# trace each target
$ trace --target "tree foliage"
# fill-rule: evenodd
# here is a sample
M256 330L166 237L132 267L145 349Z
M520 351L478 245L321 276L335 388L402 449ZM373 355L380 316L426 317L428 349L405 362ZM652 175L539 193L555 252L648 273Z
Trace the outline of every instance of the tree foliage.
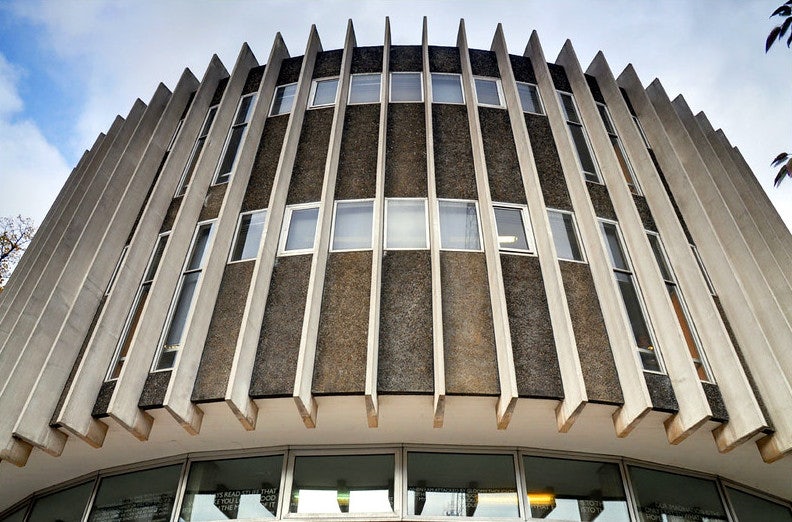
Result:
M778 16L784 19L781 24L773 28L769 34L766 41L766 53L770 49L775 42L783 40L788 30L790 34L786 42L789 48L792 44L792 33L789 29L792 24L792 0L788 0L784 4L780 6L771 14L770 18Z
M36 230L32 219L19 216L14 217L0 217L0 292L1 292L16 264L19 260L22 254L29 244Z

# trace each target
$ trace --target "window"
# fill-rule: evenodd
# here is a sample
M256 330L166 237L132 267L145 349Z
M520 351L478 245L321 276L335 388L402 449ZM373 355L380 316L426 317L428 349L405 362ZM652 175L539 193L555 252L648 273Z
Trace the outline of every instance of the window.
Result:
M254 93L241 98L225 145L225 149L221 159L215 181L216 184L228 182L236 162L237 156L255 105L257 95Z
M205 522L232 519L260 519L277 517L283 459L283 455L254 457L197 462L192 462L178 520L186 522Z
M417 72L406 72L404 73L391 73L390 92L390 102L423 102L422 74Z
M26 522L76 521L82 520L83 513L93 490L93 482L91 481L37 499Z
M601 103L597 103L597 108L604 125L618 161L621 170L625 180L631 192L636 195L640 195L640 191L636 182L631 165L626 155L609 114L607 107Z
M287 114L291 112L293 106L296 93L297 86L296 82L288 85L279 86L276 88L270 113L270 116L274 116L283 114Z
M309 108L321 107L334 105L336 101L337 91L339 80L338 78L330 78L332 79L314 80L311 91Z
M645 144L646 148L651 150L651 147L646 136L638 118L636 115L631 115L632 118L639 132L639 133Z
M182 128L184 122L184 118L181 118L178 123L176 128L170 141L166 149L166 152L170 152L173 148Z
M333 515L371 513L394 513L394 486L395 454L382 454L380 455L298 455L294 457L289 512L296 514L322 514Z
M705 359L700 340L690 319L688 310L677 284L673 271L670 265L658 234L647 230L647 236L670 298L674 311L679 323L689 351L698 375L701 381L714 382L711 371Z
M715 290L710 278L701 258L698 250L696 246L690 243L690 247L693 253L698 265L707 285L711 295L715 296L716 294Z
M349 104L379 103L381 95L381 79L382 77L380 73L374 73L372 74L355 74L351 75L351 80L349 98Z
M731 505L739 521L763 521L792 522L792 510L788 507L755 495L750 494L741 490L727 486L725 489Z
M632 331L642 365L645 371L658 372L664 372L659 352L655 348L651 332L647 321L637 285L634 280L629 260L623 248L618 228L616 223L600 220L600 226L604 241L610 256L615 278Z
M373 210L373 201L338 201L335 205L335 212L333 225L331 251L365 250L372 248Z
M533 246L531 238L527 208L522 206L499 204L495 204L494 209L497 231L497 237L500 251L509 252L517 252L528 253L533 252Z
M666 520L670 521L695 520L711 522L728 520L715 482L711 480L633 466L627 466L633 487L636 507L641 520Z
M119 377L129 350L151 287L169 237L169 232L159 236L153 252L134 300L129 314L125 322L125 326L114 354L105 381L114 380Z
M527 509L532 519L582 521L606 520L616 522L630 522L630 517L619 466L614 463L597 462L533 456L524 456L523 461L525 470Z
M112 274L108 284L104 295L107 296L109 295L111 291L121 266L127 254L130 245L126 245L123 249L121 254Z
M179 182L175 197L183 196L186 192L208 135L210 131L218 109L218 104L209 108L207 115L199 133Z
M232 252L230 262L242 261L256 258L264 228L267 210L260 210L241 214L237 228L236 237Z
M586 180L592 182L601 183L594 157L589 145L587 136L577 110L573 95L569 93L558 91L558 94L563 113L567 121L567 124L577 156L579 164Z
M441 246L445 250L469 250L480 251L481 247L477 207L476 203L472 201L439 200L439 211Z
M198 225L186 263L171 308L163 340L158 354L155 358L155 371L172 369L175 364L176 357L181 347L194 300L200 281L203 269L213 232L213 222Z
M296 205L287 207L281 237L280 254L285 255L312 253L314 247L319 208L318 204L309 204L305 205Z
M517 82L517 88L523 112L539 114L544 114L544 112L537 86L529 83Z
M435 103L445 103L460 104L464 103L463 93L461 83L461 76L456 74L431 73L432 89L432 101Z
M548 209L548 218L557 255L559 259L571 261L585 261L582 248L579 242L576 224L572 213L558 210Z
M102 478L98 487L88 519L89 522L100 522L112 520L116 522L151 521L166 521L170 519L176 496L182 464L169 466Z
M503 107L502 96L500 81L496 79L478 78L474 78L477 97L477 101L479 105L498 107Z
M436 517L513 518L520 516L513 454L474 454L450 453L407 452L407 514Z
M428 227L426 199L386 199L385 220L386 239L385 244L385 249L428 249Z

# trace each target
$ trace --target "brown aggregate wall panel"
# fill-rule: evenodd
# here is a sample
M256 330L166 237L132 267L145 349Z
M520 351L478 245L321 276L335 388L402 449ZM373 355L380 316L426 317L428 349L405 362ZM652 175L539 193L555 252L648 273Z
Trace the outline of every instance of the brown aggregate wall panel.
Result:
M83 357L106 301L108 297L104 296L101 300L95 312L94 316L86 334L78 354L72 366L72 369L69 375L62 391L57 405L52 415L50 425L55 426L58 415L64 402L73 381L75 375Z
M643 225L646 230L657 232L657 228L649 207L645 197L636 195L633 195L633 200L640 217Z
M297 82L299 78L300 70L302 66L303 56L299 56L297 57L287 58L282 61L277 82L277 85L289 84Z
M606 186L602 184L590 182L586 182L586 186L588 190L589 196L595 211L596 217L616 221L618 220Z
M229 81L229 77L225 77L219 81L212 99L209 106L212 106L220 103L225 90L227 86Z
M595 77L588 74L584 74L585 79L589 87L589 89L595 101L599 103L606 104L605 100L599 87L597 79Z
M382 46L369 46L365 47L354 47L352 55L351 74L368 73L382 72L383 64L383 53L384 51Z
M203 349L202 355L191 397L192 401L201 402L220 400L224 398L238 338L255 261L251 260L226 265Z
M242 212L267 208L269 201L289 117L287 114L267 119L260 140L241 208Z
M385 197L427 197L426 129L424 108L424 104L410 103L393 103L388 105L385 176Z
M565 293L568 305L586 390L590 402L610 404L623 404L623 397L619 380L597 294L588 264L565 261L559 261Z
M242 92L242 96L252 93L257 92L259 88L261 80L262 80L266 65L262 65L253 68L249 71L247 79Z
M521 82L526 82L535 84L537 83L535 73L530 58L514 55L509 55L512 69L516 81Z
M287 200L287 204L295 204L313 202L320 200L333 117L334 109L331 107L306 111L292 173Z
M500 109L481 107L479 111L480 124L491 195L493 201L500 202L526 204L525 189L522 182L521 173L508 112Z
M198 222L217 218L224 199L226 189L228 185L227 183L222 183L222 184L210 186L207 192L199 218Z
M500 391L492 314L486 263L483 253L440 251L444 353L446 392L451 395L497 395Z
M719 388L716 384L711 383L701 382L702 386L713 414L712 420L720 422L727 422L729 419L728 413Z
M458 47L429 46L428 50L429 58L429 67L431 72L452 73L461 74L461 64L459 51Z
M466 199L475 200L478 196L474 168L467 110L464 105L441 104L432 104L433 143L437 197L442 198Z
M471 65L473 75L480 76L500 78L500 73L495 52L491 51L473 49L469 49L469 54Z
M92 412L92 416L98 418L107 417L107 410L117 381L113 380L114 381L107 381L103 382L99 392Z
M391 72L418 72L422 71L423 62L422 55L422 46L417 45L413 46L395 45L390 48L389 68Z
M311 255L278 257L272 276L251 381L250 396L255 398L292 396L294 386L294 382L310 273Z
M661 168L653 151L649 149L648 151L654 165L659 175L661 181L671 202L677 217L690 244L695 244L681 212L667 182L665 175Z
M339 75L341 68L341 64L343 53L343 49L339 49L317 53L312 79L316 79L335 76Z
M500 254L501 262L518 390L519 397L563 399L564 394L548 305L538 258L532 256Z
M162 233L172 230L174 222L182 201L183 201L183 197L179 197L171 200L171 201L165 216L164 217L163 223L160 229L160 233Z
M679 407L672 387L670 378L666 375L647 372L644 372L644 376L651 399L654 410L670 413L674 413L678 412Z
M770 427L768 431L774 431L772 428L772 422L762 397L756 385L756 381L752 374L750 369L745 360L741 347L738 342L719 299L717 296L713 296L713 300L719 312L721 318L744 371L754 395L762 412L766 422Z
M558 153L547 117L538 115L525 113L524 117L530 140L535 163L545 204L549 208L572 211L572 206Z
M349 105L346 111L340 151L335 191L335 199L355 199L374 198L376 191L376 179L380 108L379 104Z
M365 392L371 276L372 252L368 251L330 253L326 269L319 326L312 392L318 395L339 394L361 394Z
M383 258L380 304L378 371L378 392L385 394L431 394L433 390L433 336L432 313L432 288L430 254L428 250L398 250L386 252Z
M171 371L150 372L147 378L139 400L138 406L142 409L152 409L162 407L167 389L172 373Z
M567 92L572 93L572 89L564 68L563 66L551 63L547 63L548 68L555 88Z

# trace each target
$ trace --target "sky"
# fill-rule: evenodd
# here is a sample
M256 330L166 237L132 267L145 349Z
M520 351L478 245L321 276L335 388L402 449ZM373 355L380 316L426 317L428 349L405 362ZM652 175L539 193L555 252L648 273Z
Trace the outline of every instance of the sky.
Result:
M280 31L292 56L303 55L311 25L316 24L324 50L341 48L348 18L353 20L358 45L382 45L386 15L390 17L393 44L419 44L423 16L428 16L429 40L431 45L455 45L459 20L464 17L470 48L489 49L497 24L502 22L510 53L522 54L533 29L537 31L547 60L554 61L566 39L571 39L584 71L599 50L603 51L616 77L631 62L645 86L658 77L671 99L682 93L695 114L703 110L715 128L722 128L733 145L738 146L786 223L792 228L792 179L773 189L771 161L779 152L792 151L791 51L781 42L765 54L764 40L776 23L768 17L783 0L531 0L477 1L275 0L142 0L137 2L37 0L0 0L0 215L23 214L40 223L71 170L100 133L106 131L117 114L126 116L137 97L148 103L160 81L172 90L185 66L200 78L215 52L231 71L243 41L250 45L260 64L266 61L276 32Z

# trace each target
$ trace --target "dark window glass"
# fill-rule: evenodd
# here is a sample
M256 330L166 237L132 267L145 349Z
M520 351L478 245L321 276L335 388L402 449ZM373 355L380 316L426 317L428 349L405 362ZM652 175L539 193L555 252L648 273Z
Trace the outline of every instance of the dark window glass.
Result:
M522 111L539 114L544 114L538 90L536 86L531 84L517 82L517 88L522 108Z
M618 465L610 463L593 462L552 458L525 456L524 461L526 480L527 507L530 518L587 522L597 520L616 522L630 520L625 494Z
M290 84L277 87L274 97L271 112L272 116L283 114L291 112L295 97L297 84Z
M789 507L765 499L730 487L725 487L731 504L739 522L750 522L754 521L771 522L792 522L792 512Z
M580 247L572 214L552 210L548 210L548 216L551 228L553 238L558 258L562 259L579 261L583 261L582 251Z
M581 126L568 124L573 140L586 181L599 182L599 178L596 173L597 172L593 158L588 146L583 128Z
M707 522L728 520L714 481L710 480L637 467L628 466L640 521L678 520L683 521L692 520Z
M492 80L476 78L475 83L478 103L483 105L502 106L497 80Z
M408 515L418 515L438 517L449 516L484 518L512 518L520 516L513 455L462 454L409 452L407 459L408 489Z
M0 519L0 522L23 522L26 512L27 506L23 506L10 514L4 518Z
M281 472L283 455L199 462L192 463L179 519L185 522L197 522L233 519L274 518L277 514Z
M82 518L84 512L90 499L94 484L93 482L86 483L39 498L34 504L27 522L49 522L53 521L62 522L79 522Z
M231 261L236 261L256 258L257 254L263 232L266 215L266 210L263 210L243 215L240 221L239 227Z
M247 126L239 126L232 129L228 144L221 165L220 170L218 174L217 183L227 182L231 172L235 163L241 142Z
M93 522L166 522L170 520L174 504L179 477L182 466L180 464L170 466L103 478L100 483L88 521Z
M508 250L528 252L531 251L526 232L526 228L523 219L523 213L521 209L510 207L499 207L495 206L494 211L496 220L499 248L502 250Z

